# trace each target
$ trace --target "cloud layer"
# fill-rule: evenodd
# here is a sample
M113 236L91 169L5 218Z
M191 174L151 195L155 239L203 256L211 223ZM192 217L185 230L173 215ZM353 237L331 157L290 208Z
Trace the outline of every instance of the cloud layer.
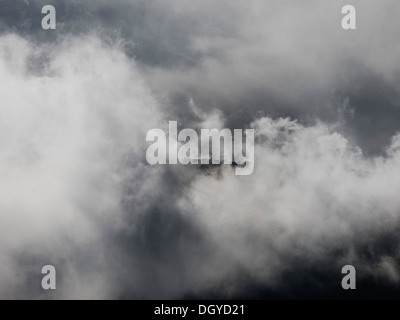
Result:
M358 14L358 31L347 33L340 28L342 3L279 1L194 1L189 5L184 0L162 1L118 0L112 5L105 1L45 1L57 6L59 26L56 33L49 34L40 29L40 9L43 1L2 1L0 16L0 97L0 176L0 298L279 298L342 297L340 269L343 265L352 264L358 269L359 297L393 297L399 290L399 225L400 201L398 197L400 166L399 106L398 102L399 48L397 44L399 21L393 16L399 5L393 0L368 2L354 1ZM146 133L153 128L165 128L170 120L177 121L180 128L254 128L256 132L255 173L247 177L236 177L233 167L150 166L145 163ZM48 293L40 288L41 266L52 263L58 270L58 290Z

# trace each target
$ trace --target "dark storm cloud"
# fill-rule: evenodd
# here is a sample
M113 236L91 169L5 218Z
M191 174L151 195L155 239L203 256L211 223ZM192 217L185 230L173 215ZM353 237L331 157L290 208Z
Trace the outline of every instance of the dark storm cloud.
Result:
M385 292L398 293L398 196L398 138L393 138L399 129L398 83L400 48L396 42L400 25L394 14L399 7L397 1L354 2L358 13L358 31L345 33L340 27L342 2L294 1L168 1L19 1L1 0L0 7L2 98L2 137L5 146L2 150L2 188L11 196L1 199L1 238L0 297L85 298L278 298L341 297L340 267L354 263L360 276L360 297L372 297ZM256 174L243 180L232 175L229 168L147 167L144 161L144 135L149 128L165 126L168 120L178 120L180 127L257 127L259 132ZM59 290L54 294L44 294L38 285L38 271L43 263L53 263L59 272ZM58 30L49 32L40 29L41 6L51 3L57 7ZM286 120L272 121L282 116L300 120L296 124ZM24 235L15 241L15 233Z
M391 0L367 6L357 2L359 31L345 34L340 27L340 3L326 5L298 4L288 0L286 7L276 1L262 2L255 1L251 6L243 6L240 1L195 2L190 6L184 6L180 1L174 1L168 5L159 1L137 1L119 0L112 3L105 1L50 1L57 7L59 28L58 33L48 33L40 28L40 9L47 1L3 1L4 10L0 13L1 22L9 30L13 30L42 41L54 41L56 35L95 32L109 38L121 37L126 40L125 51L149 68L162 67L161 73L166 70L164 77L160 77L160 72L156 72L154 89L165 97L165 102L176 119L183 113L188 117L188 102L192 99L204 109L218 109L224 112L228 127L244 126L261 115L272 116L290 116L306 123L316 118L335 123L344 116L342 132L353 136L356 144L361 145L367 154L379 154L398 128L396 120L399 108L391 100L376 108L376 101L381 101L380 93L369 89L377 81L381 92L395 91L395 79L387 80L388 70L383 70L383 59L391 60L396 47L391 47L397 36L397 24L391 20L376 24L368 21L382 21L395 5ZM344 115L337 110L348 100L354 113ZM363 98L362 92L369 92L370 98ZM385 36L378 29L380 24L385 30ZM279 32L275 26L280 26L283 31ZM169 83L159 83L164 78Z
M70 34L78 35L90 32L96 32L105 37L121 37L129 42L126 49L128 53L144 63L156 66L194 65L199 57L189 49L191 35L202 31L195 28L200 23L198 19L190 19L174 14L165 3L156 1L137 1L117 0L112 2L106 1L88 1L82 0L64 1L60 0L42 1L23 0L11 1L4 0L3 5L5 9L1 11L2 30L13 31L26 35L37 41L51 42L61 35ZM56 6L58 19L58 32L47 32L41 29L41 7L46 4L50 4Z

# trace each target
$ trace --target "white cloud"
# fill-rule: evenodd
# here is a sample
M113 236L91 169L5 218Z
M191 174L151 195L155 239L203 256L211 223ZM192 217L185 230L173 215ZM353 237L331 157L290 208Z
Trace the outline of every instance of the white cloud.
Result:
M378 232L383 234L400 220L400 200L398 196L400 168L400 151L394 148L400 140L400 135L393 138L388 157L364 158L359 148L352 148L343 136L330 132L327 126L322 123L312 127L305 127L287 119L262 118L254 123L257 137L255 167L254 175L246 177L235 177L230 167L224 167L222 175L200 175L188 191L186 198L181 201L182 208L193 216L214 247L215 255L206 262L212 266L214 279L224 279L240 267L260 282L273 286L284 271L296 269L290 262L293 257L301 256L303 261L316 261L320 259L337 263L331 255L334 249L352 248L358 240L362 241ZM358 256L359 252L353 252L352 260L361 274L397 278L393 259L384 259L380 267L372 267ZM380 268L392 270L388 275L382 273Z
M307 127L286 119L262 118L253 123L259 138L256 147L256 171L249 177L237 177L229 166L224 166L206 175L189 172L180 167L168 168L170 176L165 175L165 168L144 166L145 134L149 129L163 127L167 122L169 108L161 109L144 82L144 76L118 46L109 46L94 37L68 38L46 45L36 45L16 35L3 35L0 39L0 191L0 297L31 296L36 293L25 288L29 275L40 271L41 265L54 263L62 265L65 271L59 297L90 298L117 297L124 293L144 297L180 297L187 293L217 288L226 278L236 277L239 269L247 272L259 283L278 285L277 274L296 267L289 263L291 257L301 256L305 261L325 258L330 262L332 249L349 247L349 252L337 263L348 264L347 259L357 262L361 272L386 276L396 283L399 278L395 265L398 257L383 255L374 266L367 265L355 247L376 234L388 232L398 223L400 208L399 188L400 136L395 136L387 150L387 157L365 158L348 138L332 131L329 126L322 123ZM323 3L315 0L300 4L295 1L255 1L250 4L239 1L193 1L175 0L167 5L158 1L156 18L163 21L140 25L141 38L156 41L164 35L167 43L175 29L174 18L196 27L186 29L190 48L173 48L178 57L182 51L193 53L194 66L178 68L148 68L146 80L164 97L176 91L210 100L210 106L192 100L176 113L190 111L196 120L188 120L193 127L224 126L225 119L248 109L255 115L253 93L264 93L272 99L263 99L259 109L268 113L271 101L279 99L278 108L291 107L308 114L328 106L334 90L360 69L393 81L398 71L399 47L392 41L398 37L395 0L375 1L367 5L357 0L359 29L351 34L340 29L341 2ZM136 222L162 201L168 202L167 214L178 215L185 213L185 221L200 229L199 245L178 242L183 248L161 247L171 250L173 258L161 259L153 252L136 252L108 238L104 234L135 234L142 226ZM234 294L237 286L233 282L225 288L227 294ZM151 241L152 232L145 230L141 242ZM160 241L168 242L173 235L167 233ZM117 287L127 274L126 287ZM130 205L128 218L123 206ZM349 82L348 86L357 89L357 83ZM153 29L148 35L145 30L150 24ZM148 278L142 277L145 272L154 273ZM153 243L142 246L151 251ZM154 44L149 50L163 49ZM177 198L180 208L173 203Z
M91 272L86 273L84 279L72 260L69 265L64 260L74 259L74 247L97 252L100 257L103 250L107 250L102 243L102 228L120 230L125 227L123 221L123 189L131 180L144 179L144 184L136 183L136 193L130 197L140 208L142 200L141 195L151 183L157 184L157 176L150 174L142 163L145 145L143 137L149 128L155 127L160 115L157 103L141 80L133 61L127 58L118 47L107 46L95 38L66 39L58 45L36 46L16 35L7 35L0 38L0 79L1 83L0 134L0 254L2 258L0 277L0 296L12 296L26 280L23 272L14 271L24 267L18 263L18 253L29 255L37 250L43 265L63 262L70 266L66 292L75 293L77 297L107 295L107 286L100 290L95 286L89 286L88 282L98 281L107 282L107 273L91 281ZM41 57L48 60L40 76L33 76L29 69L33 57ZM93 274L107 268L99 261L92 261ZM41 273L40 269L29 271ZM99 225L99 220L108 225Z

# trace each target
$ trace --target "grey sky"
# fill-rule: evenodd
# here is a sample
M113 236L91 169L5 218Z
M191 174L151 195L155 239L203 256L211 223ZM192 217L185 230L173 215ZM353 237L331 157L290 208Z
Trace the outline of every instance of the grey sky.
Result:
M277 298L340 297L340 268L346 264L355 264L360 276L360 297L393 296L399 292L398 228L400 207L398 197L400 108L399 101L400 41L400 20L395 16L400 6L397 0L352 1L357 10L357 31L344 31L341 27L341 7L348 2L306 1L173 0L169 1L100 0L64 1L0 0L0 71L1 89L0 140L2 144L0 169L3 194L0 198L0 298ZM230 167L204 168L177 166L151 167L145 164L145 134L150 128L167 126L168 120L177 120L181 128L217 123L233 128L256 127L256 171L251 177L237 178ZM44 293L40 288L40 267L52 263L59 271L59 289L54 293ZM57 31L41 30L41 6L52 3L57 9Z

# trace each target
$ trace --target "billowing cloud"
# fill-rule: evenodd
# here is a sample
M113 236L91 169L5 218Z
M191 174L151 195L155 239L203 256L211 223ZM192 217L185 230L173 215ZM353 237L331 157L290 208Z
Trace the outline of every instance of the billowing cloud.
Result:
M230 168L225 168L222 174L201 176L191 185L181 203L183 208L192 215L215 248L215 256L212 277L222 278L238 270L244 271L257 281L273 286L280 285L278 280L287 270L295 272L296 268L289 261L300 257L303 263L316 264L328 260L332 268L338 270L349 261L365 276L385 277L397 283L398 279L396 268L399 258L397 254L389 259L384 255L373 258L375 265L362 254L367 241L375 242L378 235L393 232L393 226L399 223L400 202L396 191L399 187L400 135L395 136L387 150L387 157L364 158L359 148L352 148L342 135L330 131L326 125L321 123L311 127L305 127L288 119L277 119L263 118L253 123L259 138L256 150L256 169L253 176L236 178ZM381 272L387 266L389 272ZM231 291L236 287L233 281Z
M95 38L68 39L56 46L37 47L16 35L2 36L0 48L1 92L2 100L0 133L2 146L1 151L1 230L2 272L0 273L2 296L13 293L24 278L18 270L18 258L36 251L42 257L41 263L62 263L73 274L75 262L70 260L75 253L71 246L78 250L91 251L95 261L85 260L86 268L101 268L102 242L101 237L104 230L123 230L123 214L124 190L134 181L141 180L130 195L132 203L140 207L146 202L146 195L158 179L143 163L144 144L143 139L148 129L154 127L159 117L159 107L140 78L133 63L118 48L108 47ZM31 74L30 69L40 60L44 60L40 75ZM96 283L93 289L83 288L83 295L97 294ZM67 287L77 285L73 280L65 283ZM81 279L80 283L91 282L90 278ZM107 274L100 278L107 282Z
M396 0L352 1L357 10L357 30L347 32L340 28L342 1L328 3L312 0L302 3L278 0L245 2L228 0L164 1L119 0L113 1L19 1L0 0L0 105L0 186L0 298L269 298L340 297L340 268L351 263L358 269L361 297L398 293L399 241L398 237L400 204L398 197L400 161L398 82L399 69L398 20L394 15L399 6ZM256 132L255 172L251 176L237 177L232 166L150 166L145 163L146 133L153 128L166 128L169 120L178 121L179 128L254 128ZM41 266L52 263L58 271L58 290L48 293L40 288ZM46 32L40 28L40 7L51 3L57 7L57 31Z

